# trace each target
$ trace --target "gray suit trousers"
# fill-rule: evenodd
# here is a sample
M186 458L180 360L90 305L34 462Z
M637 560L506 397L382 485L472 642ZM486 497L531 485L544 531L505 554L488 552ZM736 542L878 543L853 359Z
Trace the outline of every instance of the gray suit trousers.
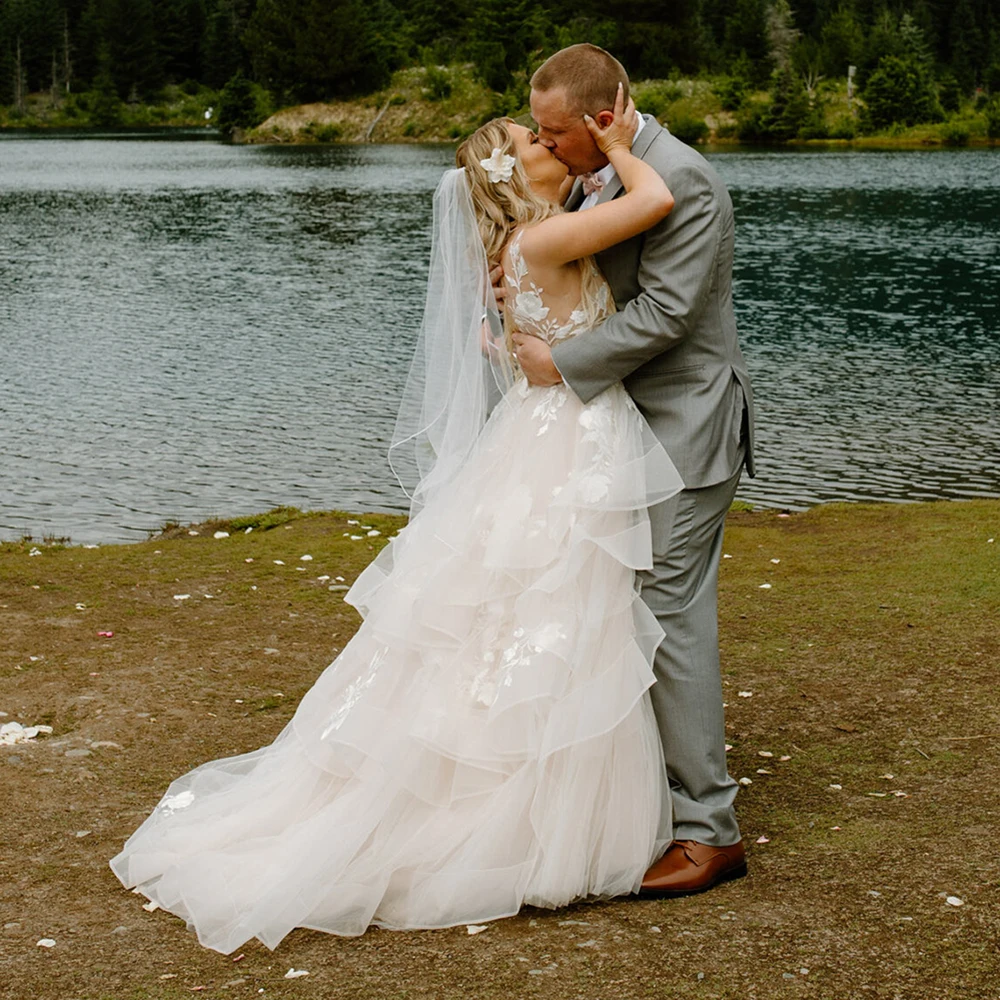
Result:
M654 671L658 682L649 690L664 750L672 796L675 839L690 839L714 846L733 845L741 839L733 804L739 786L726 771L725 730L718 643L717 584L725 518L739 482L741 461L735 476L714 485L684 491L650 509L654 561L652 571L640 571L641 597L657 618L666 635L655 656Z

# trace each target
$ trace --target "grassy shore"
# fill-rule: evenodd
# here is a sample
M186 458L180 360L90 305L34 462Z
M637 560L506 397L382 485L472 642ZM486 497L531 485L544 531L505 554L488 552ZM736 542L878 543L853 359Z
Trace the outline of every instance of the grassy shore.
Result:
M395 73L388 87L374 94L350 101L315 103L281 109L259 125L238 137L248 143L405 142L452 142L468 134L489 118L504 114L517 117L528 114L527 87L498 96L477 80L471 66L413 67ZM828 81L820 84L816 94L825 138L802 139L776 145L831 145L864 148L899 148L950 145L991 146L997 142L988 138L986 113L970 107L940 123L894 128L861 136L857 120L858 103L848 104L846 83ZM653 114L686 142L739 143L739 114L724 109L713 78L679 78L670 80L635 80L631 89L639 110ZM746 95L750 105L767 105L769 95L763 91Z
M312 103L279 109L254 128L236 133L236 141L257 144L456 142L490 118L503 114L528 115L527 89L523 82L505 95L496 94L478 80L470 64L434 67L417 66L396 71L386 89L352 100ZM845 82L823 81L816 90L823 138L790 140L777 146L826 146L874 149L949 146L995 146L998 140L989 138L986 111L968 106L943 122L887 129L873 134L860 134L857 102L849 106ZM632 91L640 110L651 113L686 142L740 143L740 113L725 110L717 88L719 80L704 78L634 81ZM119 105L117 128L204 126L217 118L220 93L198 84L165 87L158 103ZM95 94L85 93L53 101L48 93L30 94L24 113L16 116L11 108L0 107L0 129L95 128L92 118L99 103ZM748 107L766 105L770 98L765 91L747 94ZM258 109L266 109L271 97L257 87Z
M253 942L232 958L203 950L175 917L142 909L143 899L120 888L106 862L157 801L170 779L208 759L251 750L275 738L298 701L359 626L341 591L403 522L390 516L278 510L262 516L171 528L143 543L89 548L22 541L0 547L0 720L53 726L53 734L0 750L2 958L4 1000L121 1000L207 996L321 997L325 1000L552 998L575 1000L715 1000L995 998L1000 980L997 831L1000 827L1000 718L996 690L1000 645L1000 501L912 505L830 505L786 517L772 511L731 514L721 571L721 632L732 774L748 780L737 803L749 854L750 877L699 896L673 901L619 900L556 911L527 911L472 937L463 929L405 933L374 931L354 940L296 930L273 953ZM291 967L310 972L299 980L282 978Z

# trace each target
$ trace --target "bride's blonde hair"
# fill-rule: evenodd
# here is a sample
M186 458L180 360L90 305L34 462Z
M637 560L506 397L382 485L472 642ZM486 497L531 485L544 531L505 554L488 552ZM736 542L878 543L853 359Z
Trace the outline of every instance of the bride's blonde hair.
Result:
M492 119L460 144L456 153L456 166L465 168L475 215L488 260L491 265L499 263L512 232L519 227L536 224L562 212L561 208L533 191L508 126L514 123L510 117ZM587 257L575 262L581 273L581 307L585 313L588 325L594 325L614 307L593 257ZM495 149L515 158L510 180L493 182L480 161L491 157ZM505 325L509 344L511 325L508 321Z

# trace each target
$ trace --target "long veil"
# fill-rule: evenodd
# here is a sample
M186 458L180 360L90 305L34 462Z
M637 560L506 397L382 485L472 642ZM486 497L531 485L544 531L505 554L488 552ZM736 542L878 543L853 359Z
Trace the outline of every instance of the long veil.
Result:
M434 194L432 248L424 314L410 370L403 392L389 453L390 466L411 501L411 517L426 504L430 496L449 484L472 452L492 408L513 381L512 365L503 339L498 310L489 279L489 267L477 224L464 168L447 170Z

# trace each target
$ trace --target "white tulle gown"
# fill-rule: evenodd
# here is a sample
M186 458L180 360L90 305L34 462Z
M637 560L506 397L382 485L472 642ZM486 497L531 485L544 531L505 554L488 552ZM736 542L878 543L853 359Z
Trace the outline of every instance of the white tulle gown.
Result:
M619 384L584 406L567 387L531 388L521 379L494 410L473 456L451 488L424 509L358 578L345 598L365 615L361 628L339 656L322 672L274 743L253 752L204 764L176 780L110 865L120 880L186 921L203 945L227 954L255 936L271 949L295 926L357 936L371 925L394 929L436 928L508 917L525 905L556 908L578 899L630 894L670 840L670 804L660 743L647 692L654 680L650 662L663 633L636 593L635 571L652 561L646 505L681 488L676 470ZM558 317L528 275L513 248L516 325L553 341L579 332L583 313Z

